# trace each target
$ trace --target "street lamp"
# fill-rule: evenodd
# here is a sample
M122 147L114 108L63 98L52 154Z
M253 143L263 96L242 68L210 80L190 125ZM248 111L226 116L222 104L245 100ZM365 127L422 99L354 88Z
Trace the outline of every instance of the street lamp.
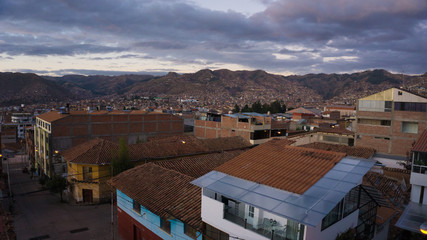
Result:
M424 223L420 225L420 230L422 234L427 235L427 222L424 222Z

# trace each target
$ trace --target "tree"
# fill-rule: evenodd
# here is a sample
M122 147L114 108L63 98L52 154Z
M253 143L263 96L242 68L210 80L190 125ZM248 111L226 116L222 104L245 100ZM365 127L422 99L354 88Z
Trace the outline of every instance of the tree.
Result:
M245 112L249 112L253 110L249 108L247 104L242 108L242 110L240 111Z
M240 108L236 103L235 106L233 110L234 113L239 113L240 112Z
M66 179L60 176L54 175L51 179L47 181L46 186L51 192L56 193L60 193L61 203L63 200L63 196L62 194L63 192L66 188Z
M128 148L126 143L124 139L122 138L121 137L119 144L119 148L117 156L112 159L112 168L113 176L114 176L124 171L133 167L132 163L130 161L130 157Z

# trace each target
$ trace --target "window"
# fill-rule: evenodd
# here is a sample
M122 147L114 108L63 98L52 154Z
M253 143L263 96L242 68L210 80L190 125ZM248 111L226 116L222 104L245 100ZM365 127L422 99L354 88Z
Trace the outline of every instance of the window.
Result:
M395 102L395 106L394 109L398 111L407 111L422 112L426 112L427 110L427 103L420 103L402 102Z
M83 170L83 180L86 181L92 181L92 167L85 167L84 165Z
M412 171L412 172L424 174L427 174L427 153L425 152L414 152L413 158Z
M343 201L341 201L334 207L328 215L323 218L322 223L322 230L326 229L327 228L337 222L342 218L343 208Z
M339 137L335 136L330 136L324 135L323 137L323 141L334 142L339 142Z
M171 232L171 225L169 221L162 218L160 218L160 228L166 232L169 233Z
M248 216L252 218L254 217L254 206L251 206L250 204L249 209Z
M412 133L417 134L418 132L418 123L414 122L402 122L402 132L405 133Z
M184 233L188 236L194 239L197 237L197 231L193 228L187 224L184 224Z
M139 203L137 201L133 200L133 210L139 214L141 214L141 207Z
M385 101L385 106L384 111L387 112L391 112L392 110L392 101Z
M391 126L391 120L385 120L369 119L358 119L358 123L361 124L376 125L387 126Z

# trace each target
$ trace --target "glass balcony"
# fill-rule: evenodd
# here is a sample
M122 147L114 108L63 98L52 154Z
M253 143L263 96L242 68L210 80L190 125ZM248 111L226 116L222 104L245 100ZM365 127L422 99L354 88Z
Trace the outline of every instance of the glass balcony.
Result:
M224 219L234 223L244 228L259 234L269 239L278 240L297 240L298 232L298 223L297 228L293 230L289 228L288 230L286 225L281 225L277 220L267 218L259 219L256 224L253 220L251 224L246 217L245 219L245 213L238 210L238 207L230 207L224 204ZM254 216L252 212L252 217Z

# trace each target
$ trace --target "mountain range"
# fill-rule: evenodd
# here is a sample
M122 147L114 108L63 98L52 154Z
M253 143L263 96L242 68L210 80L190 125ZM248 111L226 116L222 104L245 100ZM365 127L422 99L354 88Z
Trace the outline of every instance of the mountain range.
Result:
M414 75L394 74L384 70L372 70L348 74L313 74L285 76L268 73L262 70L248 71L232 71L224 69L212 71L207 68L194 73L180 74L171 72L164 76L138 75L105 76L101 75L86 76L80 75L67 75L60 77L41 76L31 73L0 73L0 104L4 106L25 103L77 100L107 96L167 96L181 98L192 97L200 100L237 102L242 101L249 102L261 98L274 98L292 102L338 101L343 99L352 100L392 87L402 87L414 90L421 94L426 94L427 82L427 73L420 75Z

